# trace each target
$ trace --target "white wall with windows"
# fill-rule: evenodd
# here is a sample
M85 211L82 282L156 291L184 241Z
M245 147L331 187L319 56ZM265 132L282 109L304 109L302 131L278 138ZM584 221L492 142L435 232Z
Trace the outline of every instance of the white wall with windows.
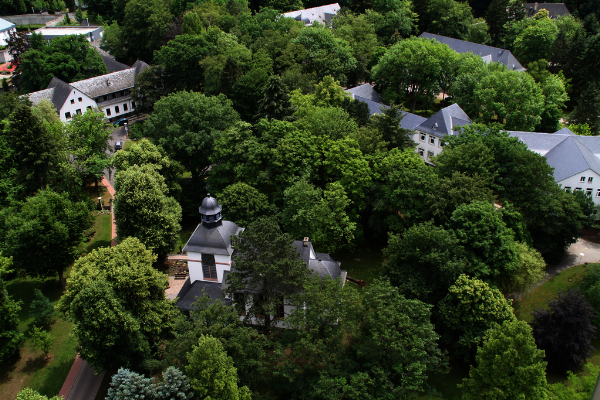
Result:
M600 204L600 175L589 169L558 182L564 190L579 191L583 191L590 194L595 204Z
M216 255L188 252L188 266L190 278L190 284L198 280L204 281L223 282L224 272L231 270L231 257L224 255Z
M97 106L96 102L92 99L78 90L76 89L72 89L70 94L63 106L59 112L59 116L61 121L65 122L69 121L76 115L85 113L87 109L93 108Z
M441 153L443 149L442 144L442 138L426 133L415 131L417 132L413 135L413 139L417 145L416 152L427 162L431 162L431 159Z

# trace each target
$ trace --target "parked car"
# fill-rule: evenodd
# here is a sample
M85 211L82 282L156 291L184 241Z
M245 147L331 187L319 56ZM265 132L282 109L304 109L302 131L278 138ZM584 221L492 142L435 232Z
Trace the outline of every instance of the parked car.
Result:
M114 146L114 150L115 152L122 149L122 143L123 142L120 141L116 142Z
M122 118L113 123L114 126L122 126L126 124L127 124L128 120L127 118Z

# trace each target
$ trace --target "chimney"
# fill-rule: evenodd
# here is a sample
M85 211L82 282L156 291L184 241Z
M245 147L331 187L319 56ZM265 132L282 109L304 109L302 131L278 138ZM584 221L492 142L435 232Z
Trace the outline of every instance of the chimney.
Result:
M535 2L535 5L534 10L538 11L537 10L538 6L538 2Z
M107 79L107 86L111 86L111 82L110 79Z
M308 247L309 239L309 237L304 237L303 244L304 247Z

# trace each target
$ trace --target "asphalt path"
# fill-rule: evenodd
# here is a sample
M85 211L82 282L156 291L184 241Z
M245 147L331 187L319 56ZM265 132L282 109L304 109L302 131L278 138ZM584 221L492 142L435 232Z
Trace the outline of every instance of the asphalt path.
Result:
M127 135L125 125L120 127L116 127L113 132L108 141L109 143L109 149L108 151L109 155L114 154L114 147L115 143L121 141L124 145ZM114 187L114 170L108 169L104 171L106 177L112 186Z

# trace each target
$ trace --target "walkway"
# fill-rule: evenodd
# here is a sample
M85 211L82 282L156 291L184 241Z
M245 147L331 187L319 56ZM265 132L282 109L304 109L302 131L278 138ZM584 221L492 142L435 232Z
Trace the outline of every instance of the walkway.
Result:
M116 236L117 238L116 226L113 209L111 207L112 234L111 232L111 247L117 246L116 245ZM113 187L109 181L107 179L105 175L102 180L102 184L107 190L111 196L114 202L115 191Z
M94 374L94 368L85 361L80 358L78 354L66 379L57 397L62 397L66 400L94 400L103 379L105 372L103 372L99 375Z

